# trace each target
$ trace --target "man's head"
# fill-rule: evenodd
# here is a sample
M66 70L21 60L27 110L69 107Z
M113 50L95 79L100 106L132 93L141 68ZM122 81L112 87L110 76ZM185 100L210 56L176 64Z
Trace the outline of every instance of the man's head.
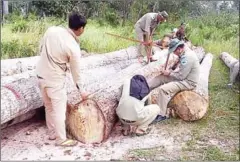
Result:
M76 36L80 36L84 31L85 26L87 23L87 21L85 17L81 15L77 12L72 12L69 16L69 20L68 25L70 29L74 32Z
M169 53L173 53L172 52L176 55L178 56L184 52L184 42L179 40L180 39L175 38L174 40L173 38L169 45Z
M161 11L163 12L158 12L158 14L157 18L158 22L161 22L159 23L164 22L167 20L168 16L167 12L165 11Z

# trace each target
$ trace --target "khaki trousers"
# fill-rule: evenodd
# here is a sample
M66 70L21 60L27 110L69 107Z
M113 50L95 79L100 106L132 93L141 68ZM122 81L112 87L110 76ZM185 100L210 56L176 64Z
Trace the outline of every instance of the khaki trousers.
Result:
M66 117L67 97L65 85L58 85L54 87L48 87L44 79L37 79L39 80L39 84L42 95L43 100L45 108L46 116L46 123L50 133L55 133L57 139L60 140L66 140L66 128L65 123Z
M155 104L150 104L152 105L148 105L144 107L144 113L143 111L144 117L140 119L135 122L131 123L125 122L124 121L120 119L120 120L124 125L124 127L132 126L137 127L135 131L138 132L145 132L150 124L154 121L157 115L159 114L160 110L159 106Z
M194 88L195 87L191 85L186 81L178 81L174 79L171 77L160 75L154 78L149 82L149 86L151 90L158 87L159 95L157 100L157 104L158 104L160 108L160 112L159 115L166 116L167 110L167 106L172 97L177 93L184 90L190 90Z
M143 31L142 30L140 27L136 26L135 27L136 35L138 40L141 41L145 42L146 40L147 42L146 37L146 33ZM146 46L142 44L139 44L138 46L138 50L141 55L146 56L147 56L147 53L150 48L149 46Z

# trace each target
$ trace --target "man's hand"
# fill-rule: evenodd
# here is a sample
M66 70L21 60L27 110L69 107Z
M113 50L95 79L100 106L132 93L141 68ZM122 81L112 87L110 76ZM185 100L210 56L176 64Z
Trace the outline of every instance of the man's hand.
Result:
M144 42L141 44L148 46L152 45L153 41L151 39L150 41Z
M168 70L163 70L162 73L162 75L169 76L170 75L170 71Z

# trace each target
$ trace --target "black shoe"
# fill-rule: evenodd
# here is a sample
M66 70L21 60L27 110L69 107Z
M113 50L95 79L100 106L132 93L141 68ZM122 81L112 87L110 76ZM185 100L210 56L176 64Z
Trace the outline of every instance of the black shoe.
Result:
M166 119L170 119L165 116L157 115L157 116L153 122L150 124L156 123L160 121L162 121Z

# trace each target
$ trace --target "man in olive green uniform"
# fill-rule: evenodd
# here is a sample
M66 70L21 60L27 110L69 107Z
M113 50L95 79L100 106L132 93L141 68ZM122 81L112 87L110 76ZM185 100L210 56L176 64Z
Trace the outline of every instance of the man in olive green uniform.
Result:
M158 104L160 108L160 113L158 114L162 117L165 117L167 112L167 106L172 97L177 93L184 90L191 90L195 88L199 79L200 67L199 61L195 53L194 53L190 51L185 51L184 48L184 42L179 40L176 38L170 42L169 47L169 53L173 53L179 57L179 61L178 66L174 71L170 70L164 70L161 75L158 76L153 79L149 82L150 89L153 89L157 87L161 86L159 90L159 95L157 100L157 104Z
M40 59L37 65L36 70L37 75L42 96L45 108L46 116L46 122L49 132L49 140L56 140L56 146L73 146L77 144L77 142L73 140L67 139L66 134L65 120L66 118L67 96L66 89L66 80L67 64L69 64L71 69L72 76L75 83L81 94L82 98L86 98L85 92L83 92L82 81L81 83L80 64L81 54L78 39L77 37L81 35L84 31L84 28L87 22L84 17L77 13L72 13L69 17L69 28L58 26L53 26L47 29L41 41L40 46Z
M150 36L155 28L160 24L160 23L165 22L168 17L168 15L166 11L161 11L163 12L153 13L147 13L144 15L136 22L135 26L136 36L137 34L137 39L141 41L146 42L146 46L149 41L150 37ZM148 47L144 48L146 47L142 44L140 44L139 48L139 52L144 56L146 56L147 49Z

